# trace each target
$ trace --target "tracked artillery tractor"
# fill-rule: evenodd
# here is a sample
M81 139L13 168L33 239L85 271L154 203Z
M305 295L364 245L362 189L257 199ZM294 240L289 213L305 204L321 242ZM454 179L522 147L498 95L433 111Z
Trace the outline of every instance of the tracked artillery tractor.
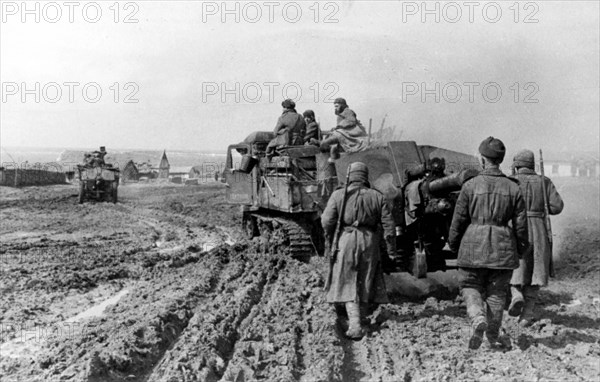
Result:
M226 165L222 180L227 185L226 196L228 203L241 205L243 230L249 239L261 235L265 248L272 251L287 248L293 257L302 260L306 260L315 253L324 253L324 241L319 219L333 188L337 186L337 179L334 175L328 179L323 177L323 172L318 170L318 160L327 161L327 157L320 153L319 149L313 146L290 146L277 149L279 155L269 160L265 155L265 148L274 135L269 132L256 132L239 144L229 146L227 154Z
M229 146L222 180L226 185L226 198L228 203L240 205L243 229L248 238L260 237L266 251L288 250L292 257L305 261L315 254L322 255L326 249L320 218L332 193L345 178L348 164L357 161L367 163L371 187L384 194L392 211L396 226L398 253L394 257L403 261L392 263L386 255L383 263L389 272L410 268L418 254L425 254L427 271L445 270L452 266L453 255L446 247L449 227L456 199L463 183L478 173L479 165L474 156L432 146L421 146L412 141L395 141L371 144L366 150L354 153L344 153L331 164L328 153L322 153L316 146L289 146L277 148L277 155L269 160L265 155L266 146L274 136L272 132L254 132L241 143ZM425 272L421 266L419 277Z
M79 181L79 188L78 203L82 203L88 200L104 201L108 201L116 204L118 200L118 188L120 176L120 170L111 164L105 163L103 158L106 153L101 146L101 151L97 151L92 154L86 154L84 160L85 164L77 165L77 170Z

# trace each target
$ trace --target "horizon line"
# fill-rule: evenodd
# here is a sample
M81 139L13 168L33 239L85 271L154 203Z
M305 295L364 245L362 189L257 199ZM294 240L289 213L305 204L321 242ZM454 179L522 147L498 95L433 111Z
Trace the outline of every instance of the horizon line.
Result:
M206 153L215 154L221 154L221 152L224 156L228 148L224 148L222 152L214 150L206 149L189 149L167 148L128 148L116 147L110 149L120 151L165 151L168 153L169 151L174 152ZM0 146L0 151L8 152L7 148L8 149L37 149L60 150L64 151L68 150L77 151L92 151L97 150L100 146L97 148L67 147L45 146L20 146L16 145L14 146L4 145ZM107 149L107 151L110 155L111 151Z

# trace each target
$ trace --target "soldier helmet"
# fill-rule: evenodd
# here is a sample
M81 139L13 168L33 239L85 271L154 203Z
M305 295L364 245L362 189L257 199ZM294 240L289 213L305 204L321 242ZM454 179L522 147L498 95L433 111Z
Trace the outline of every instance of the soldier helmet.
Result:
M368 176L369 172L366 164L362 162L352 162L349 167L349 179L350 183L355 182L359 182L368 183Z
M282 107L287 109L291 109L295 108L296 105L294 101L290 99L287 99L283 101L281 105L282 105Z
M334 100L334 104L339 104L348 106L347 105L347 103L345 99L340 97L341 98L337 98Z
M500 162L504 159L506 149L502 141L491 136L482 141L479 147L479 151L482 156L492 159L497 160Z
M513 159L513 166L516 168L524 167L532 169L536 168L535 167L535 163L534 154L531 150L523 149L516 154Z

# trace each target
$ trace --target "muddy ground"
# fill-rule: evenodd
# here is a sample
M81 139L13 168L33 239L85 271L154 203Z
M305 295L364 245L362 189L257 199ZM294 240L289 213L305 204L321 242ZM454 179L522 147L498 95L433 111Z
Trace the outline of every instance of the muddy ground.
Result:
M493 351L485 343L479 351L469 351L466 346L469 330L465 308L456 293L455 272L430 274L429 279L416 281L406 274L386 277L392 303L379 307L370 318L369 336L357 342L344 339L333 308L323 303L322 287L327 264L317 257L307 265L280 255L258 254L257 244L240 239L238 208L225 204L222 184L212 183L195 186L143 184L120 187L120 203L76 203L76 185L0 189L0 307L1 317L0 370L2 381L249 381L444 381L448 380L531 381L595 381L600 379L599 190L597 181L568 178L554 181L567 203L564 213L553 220L558 274L549 287L542 290L537 322L530 328L520 328L511 317L504 325L514 344L511 351Z

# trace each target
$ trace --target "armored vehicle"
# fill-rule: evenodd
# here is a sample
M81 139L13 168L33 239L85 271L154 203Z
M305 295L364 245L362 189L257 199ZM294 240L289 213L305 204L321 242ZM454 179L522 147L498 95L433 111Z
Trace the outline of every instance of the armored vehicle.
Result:
M104 147L100 147L100 151L96 151L84 154L84 163L76 166L79 180L79 190L78 201L80 204L87 200L108 201L115 203L118 201L118 189L120 174L120 170L112 165L104 162L104 157L106 154Z

